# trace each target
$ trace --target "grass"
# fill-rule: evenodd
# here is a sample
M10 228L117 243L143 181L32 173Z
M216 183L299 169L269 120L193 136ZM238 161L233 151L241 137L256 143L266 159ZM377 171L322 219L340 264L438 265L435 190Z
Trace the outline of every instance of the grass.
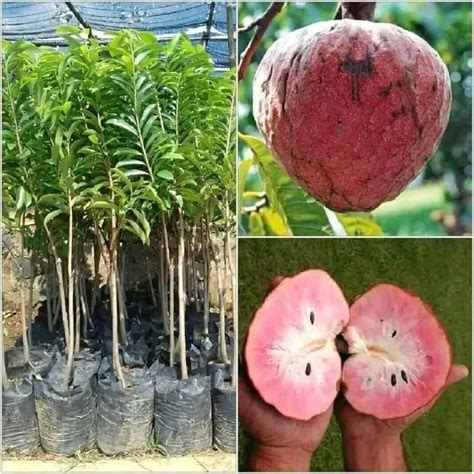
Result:
M452 344L455 362L467 365L471 371L471 297L471 239L255 239L239 239L239 335L242 342L250 320L261 302L272 279L279 275L288 275L310 268L322 268L329 272L338 282L349 301L379 282L390 282L412 290L420 295L435 311L447 329ZM472 380L470 375L467 379L450 388L428 414L405 431L404 443L409 469L415 471L471 471L471 386ZM330 427L322 443L312 459L312 469L318 471L344 471L339 428L333 416ZM239 438L239 462L241 470L246 470L248 456L253 446L253 440L241 428Z
M441 183L432 183L424 185L420 188L408 189L393 201L388 202L382 205L372 213L386 235L416 235L422 236L424 235L435 236L445 235L445 230L443 226L432 218L432 212L437 210L444 211L449 210L450 207L446 200L444 192L444 185Z

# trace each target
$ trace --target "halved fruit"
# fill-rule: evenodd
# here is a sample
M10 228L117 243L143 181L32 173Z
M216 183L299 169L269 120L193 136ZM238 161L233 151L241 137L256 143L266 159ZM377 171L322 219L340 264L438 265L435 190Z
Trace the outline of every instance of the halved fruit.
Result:
M355 301L350 310L350 321L342 334L348 344L350 356L344 364L342 375L344 394L349 403L359 412L372 415L381 419L389 419L406 416L429 403L445 385L452 362L451 348L445 332L432 311L418 296L389 284L380 284L367 292Z
M292 277L285 278L267 297L257 312L249 328L244 352L248 375L254 386L262 398L285 416L302 420L307 420L327 410L336 397L341 376L341 360L336 348L335 339L349 319L349 308L342 292L334 280L323 270L309 270Z

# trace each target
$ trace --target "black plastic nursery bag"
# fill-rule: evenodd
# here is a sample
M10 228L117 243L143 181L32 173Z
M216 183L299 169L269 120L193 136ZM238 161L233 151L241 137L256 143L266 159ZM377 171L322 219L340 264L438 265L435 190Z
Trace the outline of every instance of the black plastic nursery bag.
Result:
M154 390L153 380L144 369L137 369L124 374L127 387L123 388L121 384L110 371L99 380L98 401L98 448L106 454L128 453L148 448L151 439L153 422Z
M209 376L201 377L192 377L186 380L174 380L170 378L157 376L155 384L155 438L158 445L169 455L185 455L202 451L211 447L212 435L210 381Z
M3 450L25 451L35 448L39 445L39 436L34 400L33 388L31 384L25 380L18 384L13 384L6 390L4 389L2 393L2 436Z

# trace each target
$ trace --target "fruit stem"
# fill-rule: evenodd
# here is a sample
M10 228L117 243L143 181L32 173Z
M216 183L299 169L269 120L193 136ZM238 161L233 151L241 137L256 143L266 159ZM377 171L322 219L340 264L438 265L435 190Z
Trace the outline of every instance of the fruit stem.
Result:
M338 8L334 17L335 20L342 19L349 19L362 20L373 21L376 6L376 2L340 2Z

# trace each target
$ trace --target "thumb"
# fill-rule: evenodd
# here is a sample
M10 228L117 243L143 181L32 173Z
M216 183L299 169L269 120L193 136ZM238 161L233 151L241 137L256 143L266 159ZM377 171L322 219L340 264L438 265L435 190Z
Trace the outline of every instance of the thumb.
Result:
M462 365L453 365L450 370L446 383L446 387L452 385L468 376L469 372L466 366Z

